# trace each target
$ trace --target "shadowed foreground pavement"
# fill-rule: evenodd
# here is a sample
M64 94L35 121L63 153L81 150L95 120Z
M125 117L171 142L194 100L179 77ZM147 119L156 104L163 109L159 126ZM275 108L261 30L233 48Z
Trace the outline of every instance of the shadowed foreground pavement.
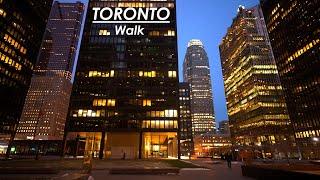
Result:
M195 168L181 169L180 174L178 175L109 175L107 171L93 171L92 174L95 180L102 180L106 179L111 180L131 180L135 179L144 180L210 180L214 179L219 180L219 179L224 180L250 180L250 178L243 177L241 173L240 163L233 163L233 168L229 169L224 161L222 164L214 164L209 160L196 160L191 162L198 165L211 169Z
M229 180L250 180L250 178L243 177L241 172L240 163L236 162L233 163L232 169L227 168L226 162L218 161L215 163L209 159L202 159L200 160L184 161L195 164L190 167L183 163L184 168L180 169L180 174L176 175L172 174L173 175L113 175L108 173L111 168L130 168L134 167L139 168L167 168L174 167L174 165L179 165L175 160L171 164L166 161L94 161L94 168L91 174L95 180L132 180L136 179L143 180L210 180L214 179ZM45 175L37 174L0 174L0 179L18 180L39 179L65 180L76 179L81 171L81 160L52 161L31 161L27 160L23 161L3 162L0 167L13 166L29 167L32 166L36 168L39 167L55 167L61 170L58 174Z

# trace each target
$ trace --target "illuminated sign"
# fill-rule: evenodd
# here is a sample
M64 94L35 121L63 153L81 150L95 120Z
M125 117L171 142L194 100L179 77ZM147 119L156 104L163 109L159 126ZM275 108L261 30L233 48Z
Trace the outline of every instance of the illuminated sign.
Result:
M144 35L144 29L141 24L166 24L171 22L169 20L171 13L169 9L165 7L157 8L117 8L103 7L105 8L97 7L93 7L93 24L115 24L115 31L114 31L116 35ZM134 24L134 26L129 26L129 24Z

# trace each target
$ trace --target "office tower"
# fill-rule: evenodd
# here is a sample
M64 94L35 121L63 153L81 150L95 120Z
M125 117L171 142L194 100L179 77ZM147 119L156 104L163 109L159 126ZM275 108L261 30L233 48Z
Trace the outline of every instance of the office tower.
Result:
M163 0L148 1L132 0L127 2L108 0L90 0L84 31L72 94L70 103L65 136L65 154L92 156L102 158L124 158L128 159L141 158L158 158L177 157L179 153L178 128L179 93L176 25L176 9L174 0L162 1ZM113 11L122 12L119 16L110 16ZM151 6L157 15L152 18ZM122 34L118 29L129 28ZM138 27L142 28L142 35L140 30L134 31ZM139 16L147 11L149 15ZM123 16L130 16L128 21Z
M223 121L220 121L219 124L219 133L222 134L229 134L230 135L229 121L227 120Z
M209 62L203 43L199 40L191 40L188 44L188 46L183 66L184 82L188 82L191 86L191 110L193 130L193 134L201 134L209 132L215 132L216 128L214 114L213 99L211 81Z
M239 8L238 13L231 26L228 30L220 46L220 53L223 70L224 81L226 94L231 135L234 141L234 145L240 148L259 151L263 158L272 156L276 158L280 158L290 154L286 154L293 145L293 137L290 133L290 120L288 115L285 101L277 70L272 53L272 50L267 35L263 29L266 26L259 6L249 9Z
M24 102L29 86L31 80L32 72L36 62L44 31L45 31L46 21L48 17L52 3L52 0L44 0L40 1L36 0L0 0L0 146L0 154L5 153L7 145L13 138L15 130L21 114Z
M69 100L72 88L71 77L78 44L84 10L84 6L81 2L73 3L62 3L55 1L51 10L38 59L27 95L21 118L17 130L15 138L17 140L62 140L64 133L65 123L68 111Z
M180 154L186 158L190 157L193 153L193 148L194 150L193 143L192 125L191 112L191 107L190 88L190 84L188 83L180 83L179 86L179 100L180 106L179 110L180 110L179 114L180 118L180 148Z
M320 52L320 34L319 30L320 8L320 2L317 0L306 1L284 0L273 1L269 0L263 0L261 4L274 54L275 59L284 91L289 114L293 127L297 143L301 151L303 158L309 159L312 158L320 159L320 146L319 142L320 132L320 93L319 89L320 85L320 60L319 56Z

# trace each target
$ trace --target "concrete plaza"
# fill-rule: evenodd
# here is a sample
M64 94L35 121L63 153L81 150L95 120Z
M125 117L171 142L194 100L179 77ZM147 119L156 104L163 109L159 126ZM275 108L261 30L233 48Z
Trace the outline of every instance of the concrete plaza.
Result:
M236 162L231 165L233 165L230 170L225 162L214 163L210 160L195 160L190 162L205 168L182 168L179 175L111 175L106 171L92 171L92 175L95 180L101 180L105 179L112 180L130 180L134 179L145 180L188 180L209 180L215 179L220 180L218 179L225 180L250 180L250 178L243 177L241 173L241 169L240 164Z
M126 180L126 179L130 180L134 179L145 180L191 180L195 179L202 180L212 179L231 180L249 180L250 178L242 177L240 163L234 162L231 169L229 169L224 161L217 161L215 162L209 159L201 159L199 160L191 160L193 161L185 160L180 164L178 160L169 162L164 160L152 160L122 161L118 160L112 161L94 161L93 168L91 175L95 180ZM78 179L81 175L81 168L78 168L81 161L71 160L73 161L63 161L62 163L58 161L53 161L39 162L35 161L28 163L25 161L20 162L19 166L24 166L28 164L35 167L51 164L55 167L60 165L60 172L57 174L46 175L24 174L0 174L0 179L18 180L23 179L46 179L61 180ZM157 169L166 168L180 168L180 174L158 175L128 175L124 174L118 175L109 174L111 168L123 168L125 173L126 168L153 168ZM88 179L85 176L81 179Z

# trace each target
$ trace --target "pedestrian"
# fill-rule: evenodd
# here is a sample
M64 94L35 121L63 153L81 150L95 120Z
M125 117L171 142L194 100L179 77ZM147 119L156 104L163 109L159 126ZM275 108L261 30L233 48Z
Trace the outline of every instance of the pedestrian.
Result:
M88 180L94 180L93 176L90 175L88 178Z
M121 159L125 160L126 156L126 155L125 151L123 154L123 158Z
M231 165L232 157L231 153L226 154L225 156L227 163L228 167L231 168Z

